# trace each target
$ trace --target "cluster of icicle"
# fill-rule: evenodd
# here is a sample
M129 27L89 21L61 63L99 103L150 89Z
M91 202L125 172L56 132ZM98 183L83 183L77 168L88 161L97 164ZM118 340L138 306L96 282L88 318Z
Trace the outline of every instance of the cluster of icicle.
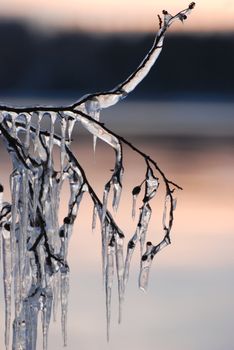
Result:
M58 304L61 304L61 320L64 345L67 345L67 318L69 285L68 246L81 200L85 193L89 194L93 202L93 228L95 228L97 216L101 224L103 277L105 286L106 296L107 338L109 338L112 286L115 268L117 277L119 298L119 322L121 318L121 310L129 274L131 259L138 242L141 253L139 287L144 290L147 288L149 273L153 258L159 251L170 243L170 233L173 222L173 212L175 208L174 189L180 187L168 180L155 161L124 139L111 131L99 122L99 114L101 109L109 107L126 97L147 74L159 55L166 30L175 19L184 20L194 6L193 2L188 8L173 16L164 11L164 22L160 19L160 29L150 51L138 68L128 79L109 92L88 95L71 106L63 107L36 107L18 108L0 105L0 132L12 160L13 168L10 179L11 203L5 202L3 196L3 186L0 184L0 228L5 306L5 345L8 350L12 341L12 350L36 350L38 316L41 315L43 335L43 349L47 350L49 324L52 316L56 319ZM135 233L128 243L126 254L124 252L124 235L114 220L108 208L109 191L113 191L113 210L117 211L121 197L123 169L122 142L145 159L146 169L145 180L133 189L133 205L132 216L136 216L136 200L143 186L144 194ZM97 137L109 145L115 150L115 165L111 178L105 186L102 200L99 199L86 177L85 172L73 154L70 147L74 125L80 123L94 136L94 147ZM159 185L160 177L165 188L165 206L163 216L163 223L164 239L155 245L145 240L151 215L150 201L156 196ZM70 182L70 199L68 204L67 215L63 220L63 224L59 226L58 213L61 198L60 194L65 180ZM53 155L54 146L60 149L60 170L55 170ZM42 122L46 118L50 127L42 129ZM59 132L55 130L55 123L59 128ZM14 316L10 315L14 309Z

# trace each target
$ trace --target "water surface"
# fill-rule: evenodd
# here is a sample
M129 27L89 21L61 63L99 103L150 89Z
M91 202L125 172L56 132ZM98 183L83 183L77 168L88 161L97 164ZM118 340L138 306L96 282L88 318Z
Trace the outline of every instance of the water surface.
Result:
M91 228L91 200L87 197L83 201L71 241L69 259L71 274L69 305L68 338L68 349L97 350L107 349L112 350L122 349L149 350L153 349L168 350L228 350L233 348L234 338L232 329L234 321L234 284L233 280L234 260L233 250L234 244L233 200L234 190L234 169L233 104L191 103L169 103L138 103L126 104L105 113L104 120L107 125L123 135L157 161L169 178L181 185L185 190L177 192L178 204L175 214L175 222L172 232L172 245L163 250L154 260L147 295L140 292L137 287L139 256L138 252L134 259L125 301L123 323L118 327L117 320L117 296L114 292L110 343L107 345L105 338L105 305L101 274L101 251L99 226L93 234ZM96 156L92 153L92 139L83 132L80 138L75 134L73 149L86 171L91 183L101 197L104 184L110 174L114 159L113 151L98 141ZM128 238L133 234L136 223L131 218L131 191L134 186L139 184L145 173L144 162L125 146L124 156L125 175L123 183L124 189L119 212L115 218ZM149 237L155 243L161 238L161 209L159 192L159 202L155 201L152 221L149 230ZM62 338L60 334L60 320L50 326L49 349L62 349ZM7 188L7 175L10 171L10 163L7 159L7 154L1 147L1 161L0 178ZM4 307L1 287L1 329L0 348L3 349L3 313ZM67 192L64 191L63 205L60 213L65 217ZM37 349L41 349L41 337Z

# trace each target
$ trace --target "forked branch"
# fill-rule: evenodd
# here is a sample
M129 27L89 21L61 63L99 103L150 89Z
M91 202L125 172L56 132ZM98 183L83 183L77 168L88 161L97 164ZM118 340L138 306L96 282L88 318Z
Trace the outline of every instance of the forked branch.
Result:
M147 289L150 267L154 256L171 242L170 235L173 223L176 203L174 191L182 188L168 178L157 162L122 136L112 131L99 121L100 111L117 103L128 95L147 75L161 52L165 35L171 24L176 20L184 21L196 4L192 2L188 7L173 16L164 10L163 19L159 16L159 29L151 49L136 70L123 82L110 91L90 94L69 106L53 107L48 106L16 107L0 105L0 134L12 159L13 169L10 181L12 204L3 201L3 186L0 184L0 231L3 241L3 264L5 308L5 345L8 350L10 342L12 279L14 283L14 296L15 312L13 326L13 349L36 350L38 312L42 312L43 340L43 350L47 349L48 332L52 309L55 317L60 293L61 311L61 320L64 346L67 342L67 330L66 326L69 284L69 268L67 260L69 241L84 193L89 193L94 206L92 227L94 230L97 215L101 226L103 278L106 294L107 337L109 340L111 308L111 299L114 271L116 267L119 301L119 321L121 321L122 305L129 275L131 258L138 243L140 247L141 260L140 264L139 287L143 290ZM86 176L84 169L71 151L72 133L77 121L94 136L94 147L98 138L113 148L115 155L115 162L112 175L104 187L102 201L98 196ZM135 231L128 243L126 255L123 248L124 234L113 218L108 203L109 193L113 191L112 209L117 212L122 190L122 179L124 171L123 160L123 144L139 155L144 161L146 169L144 178L140 185L134 187L132 217L136 215L136 199L144 186L144 192ZM162 221L163 239L158 243L153 244L146 241L152 210L150 204L157 194L160 180L162 180L165 197ZM70 195L66 214L62 224L59 224L58 215L61 191L65 180L69 181ZM53 151L55 144L60 150L60 170L55 169ZM43 130L42 119L47 119L49 123L48 130ZM55 132L55 121L59 121L59 132Z

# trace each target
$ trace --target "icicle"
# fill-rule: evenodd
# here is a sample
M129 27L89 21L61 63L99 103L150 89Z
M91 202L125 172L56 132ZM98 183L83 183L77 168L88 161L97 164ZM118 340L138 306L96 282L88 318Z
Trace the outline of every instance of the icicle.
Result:
M55 124L57 114L53 112L51 112L50 115L51 122L50 123L50 128L49 145L49 149L48 164L48 168L50 168L52 167L52 163L53 159L52 156L54 141L54 122Z
M163 217L162 221L163 225L163 228L166 229L167 229L168 213L169 215L168 209L168 205L170 201L170 196L167 194L165 198L164 206Z
M16 241L16 248L14 254L13 276L14 278L14 292L15 312L15 329L14 331L15 335L16 343L17 345L19 340L20 342L21 336L21 322L20 318L21 300L22 302L21 295L20 271L19 252L19 246L17 240ZM20 236L19 235L19 231L18 227L15 231L16 237ZM23 338L23 333L22 336Z
M36 170L33 175L32 181L33 191L33 219L35 222L36 218L37 210L38 206L39 196L39 184L38 173Z
M3 203L3 196L4 188L0 182L0 214L2 209Z
M151 208L148 203L146 205L145 203L142 209L141 208L140 223L140 230L139 234L140 244L140 249L141 255L142 257L145 242L146 236L147 231L151 216L151 212L152 212Z
M93 210L92 223L92 231L94 231L96 227L97 213L97 208L94 204Z
M106 273L107 255L107 250L108 238L110 234L110 227L108 223L104 223L102 226L102 232L101 230L102 240L102 269L103 281L103 285L105 285L106 277Z
M70 143L71 141L72 133L74 126L76 122L76 119L72 117L68 117L68 139Z
M2 233L3 229L2 226L1 221L0 224L0 263L2 259L2 240L3 242Z
M25 314L26 324L27 329L26 332L26 350L28 349L32 350L36 350L37 336L37 332L38 318L39 308L38 293L37 293L32 297L26 298L24 301Z
M136 211L136 205L137 195L133 195L132 208L132 218L135 219Z
M96 121L99 121L100 117L100 106L99 102L97 98L89 100L85 103L85 105L86 113L92 118ZM96 147L97 137L95 134L93 137L93 148L95 154Z
M60 152L61 176L61 181L63 177L64 164L66 155L65 146L66 130L67 126L67 122L65 118L66 117L62 117L61 122L61 141Z
M137 240L133 238L138 235L137 234L137 232L131 240L130 240L128 244L127 253L125 261L124 270L123 282L124 286L124 292L125 292L127 284L129 277L130 265L131 261L135 246L135 244L134 239L135 241ZM139 228L137 228L137 231L139 231Z
M126 287L129 277L130 265L132 257L135 247L139 240L140 240L140 251L142 256L142 254L147 230L151 215L151 209L148 203L146 202L141 209L139 219L136 230L133 236L129 242L128 245L127 253L125 261L124 276L124 289L125 291Z
M152 247L152 243L151 242L147 242L147 248L146 252L142 257L141 263L141 267L139 279L139 287L142 291L146 292L148 285L149 276L150 268L152 263L153 255L151 256L150 252Z
M93 118L97 121L101 120L100 119L100 111L95 111L97 112L92 113L91 117L92 115L92 119ZM93 136L93 147L94 155L96 150L97 137L98 136Z
M173 211L176 209L177 205L177 198L174 198L173 201Z
M2 230L3 246L3 274L4 288L5 310L5 344L6 350L8 350L10 345L10 338L11 318L11 293L12 275L11 270L12 272L11 257L11 245L10 230L10 226L7 222Z
M110 188L110 183L108 182L105 186L103 194L103 201L102 212L102 216L101 223L103 224L105 219L107 207L108 199Z
M122 176L121 174L121 178L115 181L113 187L113 201L112 206L114 211L117 212L117 211L119 204L121 196L122 191L122 187L121 182Z
M12 256L11 254L12 260L12 266L14 266L14 261L16 249L16 224L18 209L19 194L20 188L20 182L21 178L19 174L20 173L13 173L11 176L11 191L12 197L11 216L11 242Z
M140 273L139 282L139 287L142 291L146 292L148 286L148 282L150 269L152 263L152 259L150 258L148 258L148 259L142 262L142 265Z
M31 115L27 113L26 115L25 113L25 122L26 122L25 124L26 134L24 146L26 153L27 154L28 154L30 145L30 133L31 119Z
M4 189L1 183L0 184L0 260L1 262L2 250L2 235L1 230L2 232L1 223L1 218L3 203L3 193Z
M123 249L123 245L124 241L123 240L124 236L119 234L116 240L116 266L118 282L118 288L119 308L119 313L118 322L121 323L122 317L122 305L124 297L124 279L123 281L124 275L124 266Z
M41 126L41 121L43 114L42 112L38 112L38 117L36 127L36 131L34 143L34 153L36 153L38 151L40 142L39 137L40 130Z
M40 268L40 280L41 286L42 288L46 288L46 278L45 261L46 257L45 255L44 240L44 238L38 248L38 261Z
M12 349L15 350L22 349L26 349L30 347L27 347L28 340L26 334L26 323L25 318L24 309L23 309L20 316L16 317L14 321L13 328L13 344ZM35 327L33 324L32 327ZM34 350L36 349L31 349Z
M26 170L22 172L21 181L21 198L20 198L22 205L20 209L19 228L18 246L19 252L19 262L20 294L21 298L24 293L23 286L24 277L23 275L25 264L27 258L26 253L26 243L28 235L28 183L28 179L29 179L27 170Z
M12 113L11 111L10 117L11 115L12 127L12 134L13 138L17 138L17 132L15 122L16 121L17 113Z
M43 339L43 350L47 350L48 344L48 333L51 315L52 307L52 296L51 292L47 291L46 292L44 298L43 296L42 307L42 321Z
M133 220L135 218L136 210L136 203L137 197L139 194L141 190L141 186L136 186L132 191L133 200L132 203L132 216Z
M53 277L53 317L54 323L57 319L57 313L58 305L60 297L59 290L60 292L60 274L58 271Z
M61 269L61 284L60 288L61 298L61 320L62 330L63 340L64 346L67 346L67 321L68 303L69 283L69 273L68 269L64 267L64 268Z
M107 256L106 275L106 279L105 283L106 287L106 310L107 330L107 341L109 341L110 331L111 308L111 301L112 289L114 270L114 260L115 248L115 244L112 237L107 249Z

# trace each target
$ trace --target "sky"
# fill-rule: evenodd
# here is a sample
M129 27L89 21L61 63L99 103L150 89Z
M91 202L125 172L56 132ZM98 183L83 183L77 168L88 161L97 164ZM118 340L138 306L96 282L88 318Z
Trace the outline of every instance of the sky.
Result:
M75 28L92 31L102 31L106 32L113 31L154 31L157 26L157 14L161 12L164 8L173 14L188 6L189 1L161 0L147 0L143 1L129 0L52 0L42 0L38 1L30 0L1 0L0 13L0 17L14 18L18 18L29 21L35 25L39 25L45 28ZM201 0L196 3L197 6L188 22L184 26L180 23L175 24L173 30L182 31L234 31L234 0Z

